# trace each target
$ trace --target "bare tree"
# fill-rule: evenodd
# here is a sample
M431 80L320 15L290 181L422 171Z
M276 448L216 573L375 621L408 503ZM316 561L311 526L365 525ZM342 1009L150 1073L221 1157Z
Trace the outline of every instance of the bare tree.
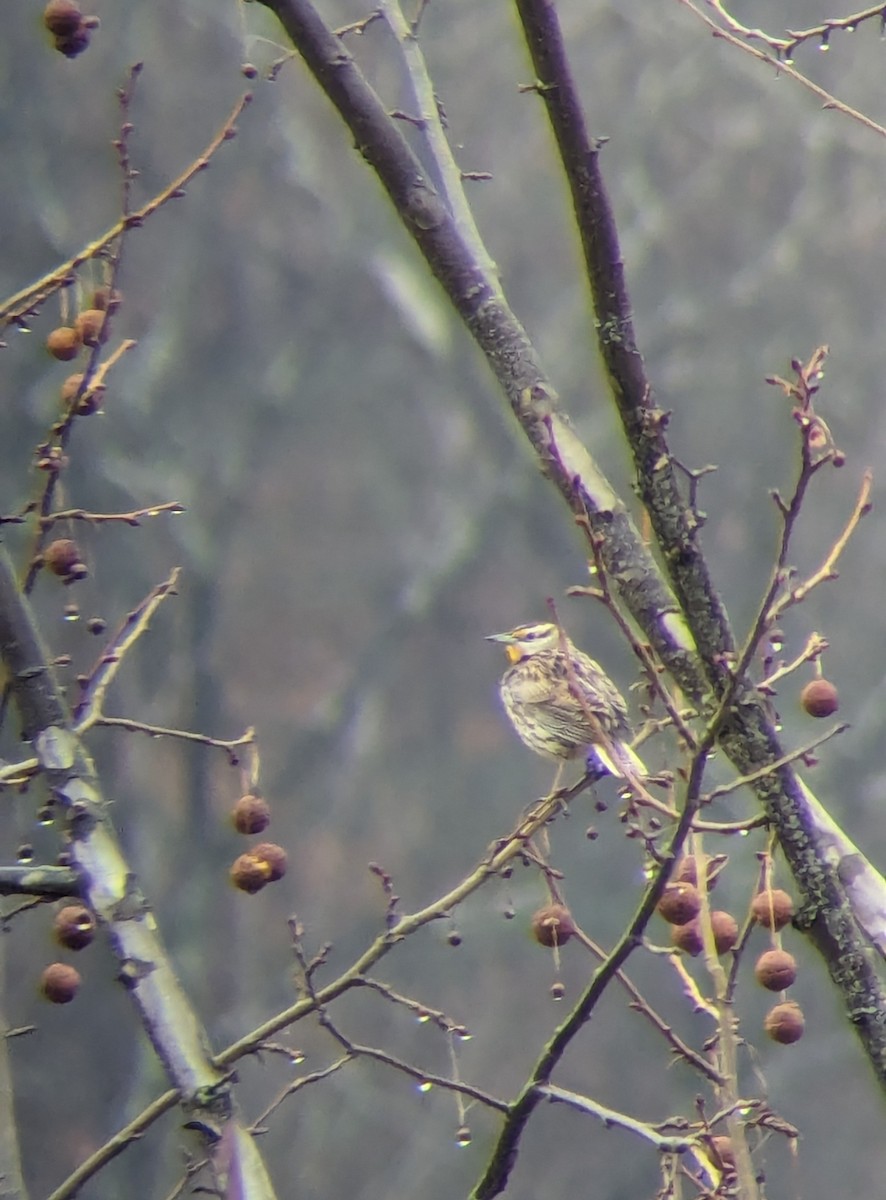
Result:
M569 1121L622 1131L649 1151L638 1186L661 1197L777 1194L768 1183L804 1131L772 1101L753 1044L801 1042L807 1017L793 996L816 956L829 975L848 1027L881 1086L886 1076L883 880L808 776L847 724L783 737L781 708L800 677L808 716L832 718L840 697L823 666L829 640L801 618L824 584L835 579L872 498L873 475L844 450L823 386L826 346L782 349L792 361L763 368L781 429L794 442L790 481L773 494L774 551L737 635L704 543L711 468L687 466L673 449L672 412L658 399L634 326L630 256L623 248L605 169L609 150L585 120L588 90L575 68L565 21L550 0L517 0L532 78L519 90L544 112L571 200L589 303L584 336L595 345L629 454L631 496L592 452L505 289L467 189L486 181L487 172L464 169L425 51L457 50L458 37L424 36L436 6L421 3L407 15L395 0L334 29L309 0L263 0L293 52L243 32L266 64L241 66L248 81L280 80L301 61L337 114L485 363L541 473L560 498L564 527L578 538L592 581L559 589L597 608L635 659L636 738L649 772L623 750L616 802L620 829L605 832L612 856L623 855L617 897L632 911L601 939L587 919L613 893L613 881L589 886L563 832L589 792L602 815L614 788L591 744L613 749L571 653L560 595L546 599L549 653L563 662L560 698L595 732L580 776L540 798L526 789L491 843L433 836L415 851L416 881L428 881L417 901L406 902L399 872L382 856L371 862L374 896L364 930L361 903L349 891L362 864L354 828L334 853L299 851L295 830L266 841L280 801L268 802L252 727L224 736L211 670L220 580L247 592L276 551L273 539L245 564L232 532L248 494L265 494L265 515L285 504L286 462L249 469L278 435L286 453L279 402L228 415L195 397L192 472L108 450L107 479L146 491L132 506L79 505L92 481L79 434L114 420L116 379L136 378L142 346L124 334L147 267L128 278L141 231L188 197L210 165L225 170L242 148L226 147L255 107L247 92L189 164L143 196L134 138L142 81L140 64L118 92L120 212L102 233L11 290L0 311L8 330L39 329L54 360L78 361L45 423L28 478L19 452L14 497L1 521L15 536L0 558L0 651L7 671L1 782L35 834L0 874L13 932L40 920L44 904L64 951L81 951L99 934L112 958L114 985L68 961L27 965L45 1000L67 1003L85 981L96 1026L82 1038L85 1056L105 1021L120 1030L119 993L130 1003L167 1084L130 1072L125 1116L54 1187L53 1200L77 1194L176 1109L188 1138L184 1170L174 1179L171 1153L143 1194L337 1195L349 1171L377 1196L365 1141L355 1141L334 1178L301 1158L293 1183L286 1162L286 1129L333 1122L338 1086L359 1105L365 1071L383 1071L382 1096L404 1077L420 1096L446 1095L455 1144L475 1156L439 1188L480 1198L545 1186L550 1194L571 1193L593 1170L582 1141L540 1156L533 1128ZM467 405L437 405L427 438L460 445L443 483L422 491L434 536L419 536L419 519L403 586L369 619L371 587L348 608L348 626L368 622L361 653L342 653L344 681L317 717L317 677L329 662L312 617L295 621L299 727L269 794L297 781L303 821L312 791L359 796L368 745L386 757L421 709L433 727L435 747L400 776L421 792L435 771L433 754L456 759L479 739L484 726L463 700L463 722L429 702L411 712L392 682L401 666L392 647L443 612L476 582L475 568L521 501L491 477L513 461L499 429ZM560 1007L554 1029L520 1019L518 985L485 1001L471 970L448 967L452 988L435 985L434 953L461 951L477 898L529 887L540 893L527 922L533 940L552 954ZM130 596L127 573L92 584L79 529L128 531L152 518L187 520L213 475L225 477L205 527L195 587L170 563L141 599ZM741 23L718 4L683 7L727 44L810 89L867 136L884 131L793 65L806 46L881 18L879 9L776 36ZM114 691L151 709L150 662L127 691L121 682L169 602L182 589L195 670L177 667L171 630L158 692L174 715L161 721L143 712L108 712ZM581 1049L588 1030L630 1038L618 1022L640 1018L653 1039L639 1062L645 1085L612 1103ZM438 293L431 300L410 256L408 269L367 257L426 358L445 360ZM299 459L310 493L332 508L360 473L359 354L352 361L344 470L331 444ZM285 1002L250 985L250 920L285 933L296 993ZM345 960L302 913L321 874L336 881L353 920ZM57 50L84 65L104 31L68 0L53 0L44 16ZM3 1194L23 1197L36 1138L20 1116L26 1171L21 1171L13 1098L17 1067L5 1062ZM837 468L852 476L853 499L830 518L810 566L798 542L811 502ZM155 795L160 813L147 817L106 797L124 787L133 738L181 748L141 767L139 787ZM60 615L102 639L99 657L65 684L84 651L52 627ZM183 912L203 967L181 984L174 943ZM417 1190L410 1163L424 1152L428 1134L401 1135L401 1192ZM332 310L321 313L321 356L342 356L346 339ZM75 596L91 585L117 619L81 621ZM218 301L235 318L226 345L248 345L250 304ZM251 176L230 203L239 220L262 221ZM403 1014L436 1033L436 1046L387 1030ZM346 544L322 539L311 563L337 571ZM416 964L408 948L445 923L445 944ZM230 1022L210 980L233 987L237 1014ZM288 918L262 907L274 890L290 905ZM470 1057L475 1033L491 1057L476 1071ZM689 1083L671 1088L662 1072L674 1061ZM256 606L257 621L228 645L274 623ZM567 986L566 944L583 949ZM152 852L136 851L137 829L151 830ZM224 829L225 790L241 795ZM432 697L437 676L420 665L417 675ZM752 976L763 991L746 1001L740 989ZM761 1023L758 995L777 992ZM163 354L151 363L151 380L163 380ZM346 505L346 520L360 527L359 505ZM717 380L715 405L734 408Z

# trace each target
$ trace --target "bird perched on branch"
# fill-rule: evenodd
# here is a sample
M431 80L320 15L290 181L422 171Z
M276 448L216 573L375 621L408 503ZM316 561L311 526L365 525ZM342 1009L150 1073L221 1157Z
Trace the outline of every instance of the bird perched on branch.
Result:
M555 788L565 761L583 756L590 751L607 772L626 779L648 774L644 764L628 743L631 733L625 700L600 665L577 648L555 624L542 622L518 626L509 632L492 635L486 639L504 644L510 665L500 680L500 694L506 713L522 741L536 753L562 761L554 784Z

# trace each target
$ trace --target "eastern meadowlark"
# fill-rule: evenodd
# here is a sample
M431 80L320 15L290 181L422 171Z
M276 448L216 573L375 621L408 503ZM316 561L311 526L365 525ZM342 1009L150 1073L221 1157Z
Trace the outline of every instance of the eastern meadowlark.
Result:
M609 773L624 778L647 775L646 767L627 742L631 733L625 700L599 664L574 646L555 624L542 622L519 626L508 632L489 636L487 640L503 643L510 663L500 682L500 694L506 713L522 741L536 753L562 761L554 784L555 788L565 762L591 752Z

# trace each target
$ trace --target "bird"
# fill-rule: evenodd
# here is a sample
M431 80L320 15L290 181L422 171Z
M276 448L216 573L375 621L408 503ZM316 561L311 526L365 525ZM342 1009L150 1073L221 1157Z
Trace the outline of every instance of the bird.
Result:
M545 621L519 625L510 631L488 636L486 640L503 644L510 664L501 678L499 690L504 709L521 741L538 754L561 761L553 786L555 790L566 761L591 753L608 773L628 780L647 775L646 767L628 743L631 734L627 706L621 693L598 663L576 647L557 625Z

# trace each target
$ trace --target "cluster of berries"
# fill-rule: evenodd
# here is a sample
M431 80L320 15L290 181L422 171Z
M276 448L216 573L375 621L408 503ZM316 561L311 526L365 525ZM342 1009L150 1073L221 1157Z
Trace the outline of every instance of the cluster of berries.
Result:
M85 50L89 44L91 31L98 27L98 18L93 16L84 16L75 0L50 0L44 12L44 25L53 36L55 48L69 58L74 58Z

